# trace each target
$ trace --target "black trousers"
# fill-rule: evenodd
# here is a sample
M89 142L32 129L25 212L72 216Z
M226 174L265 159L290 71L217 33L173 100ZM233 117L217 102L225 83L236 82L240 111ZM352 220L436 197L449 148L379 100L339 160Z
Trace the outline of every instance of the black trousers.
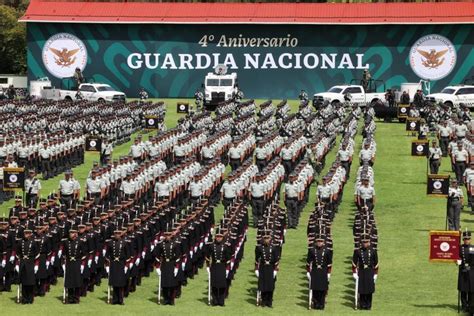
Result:
M455 164L454 168L455 168L456 179L457 179L459 185L463 185L463 175L467 165L465 161L456 161Z
M261 306L263 306L272 307L273 295L273 291L263 291L265 292L261 292L261 298L262 302Z
M163 292L163 297L164 305L174 305L174 302L176 294L176 287L164 287L162 288Z
M232 171L234 171L239 168L241 164L241 160L239 159L232 159L232 157L229 161Z
M360 308L363 309L371 309L372 303L372 294L360 294Z
M471 294L470 292L460 292L461 306L463 311L464 309L466 312L469 307L469 302Z
M212 305L217 306L215 305L224 306L225 296L226 292L226 288L222 288L212 287Z
M80 296L81 288L68 288L67 291L67 303L70 304L78 304L80 301Z
M252 202L253 222L253 226L256 227L259 219L262 218L263 214L264 206L265 202L262 196L261 198L252 198Z
M325 305L325 301L326 291L313 291L313 307L316 309L324 309Z
M22 304L32 304L34 300L34 285L21 285L22 300L21 301Z
M297 198L287 198L285 202L285 204L287 208L288 227L291 228L296 228L298 223L298 202Z
M124 298L124 287L113 287L113 291L112 302L113 305L118 304L123 304Z
M38 199L38 195L36 194L32 194L26 193L25 198L26 206L29 207L36 208L37 206Z
M441 164L439 159L431 159L429 160L430 172L432 174L438 174L439 169L440 165Z

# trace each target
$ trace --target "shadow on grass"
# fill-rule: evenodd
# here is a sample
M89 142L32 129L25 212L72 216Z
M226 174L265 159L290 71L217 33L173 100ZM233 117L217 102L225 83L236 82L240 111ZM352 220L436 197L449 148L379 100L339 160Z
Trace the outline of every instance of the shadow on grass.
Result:
M447 308L458 311L457 310L457 305L453 304L415 304L411 305L414 306L416 308L424 308L422 309L429 308L438 308L445 309Z

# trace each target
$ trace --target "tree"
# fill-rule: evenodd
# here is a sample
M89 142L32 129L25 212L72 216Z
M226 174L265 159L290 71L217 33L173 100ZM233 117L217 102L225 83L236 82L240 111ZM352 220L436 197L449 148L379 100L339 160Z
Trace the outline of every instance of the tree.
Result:
M0 5L0 73L7 74L25 74L27 69L26 56L26 23L19 23L18 20L24 12L5 5Z

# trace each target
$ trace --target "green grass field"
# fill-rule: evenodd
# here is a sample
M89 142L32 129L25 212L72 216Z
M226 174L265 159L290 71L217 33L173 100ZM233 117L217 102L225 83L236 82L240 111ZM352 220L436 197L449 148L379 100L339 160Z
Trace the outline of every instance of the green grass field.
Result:
M430 230L445 229L446 199L426 197L426 159L410 157L410 137L406 137L404 124L377 122L376 140L377 144L377 156L375 166L375 186L377 193L376 216L379 235L379 255L380 269L371 312L353 311L354 284L351 271L351 259L353 250L352 227L354 214L353 199L355 172L359 164L353 163L351 178L345 187L343 200L333 226L334 251L334 264L325 313L333 315L352 315L366 313L377 315L455 315L457 310L457 268L455 264L436 264L428 262L428 234ZM307 310L308 293L305 272L306 244L306 225L315 200L316 184L312 184L310 201L304 211L297 230L289 230L286 236L274 298L274 309L260 308L255 306L256 279L253 272L254 262L255 230L250 227L248 240L245 246L245 256L237 273L224 308L207 306L207 277L204 271L188 282L175 306L158 306L156 302L157 276L153 275L143 281L141 286L125 300L125 306L110 306L106 304L106 281L93 293L82 299L80 305L65 305L61 304L62 292L62 280L44 298L36 298L33 305L17 305L14 301L16 292L0 294L1 315L33 315L88 314L97 313L103 315L115 314L124 315L134 314L219 315L277 314L281 315L314 314L319 312ZM87 153L85 164L75 169L75 175L84 186L85 179L93 161L99 159L97 154ZM176 99L168 99L167 127L175 126L178 116L176 112ZM43 182L43 195L57 188L60 177ZM469 228L474 221L468 213L463 212L461 226ZM128 152L130 143L115 148L114 157ZM448 173L450 169L449 160L444 160L440 173ZM327 166L334 160L334 150L327 156ZM1 206L1 211L6 213L12 202ZM358 153L362 136L358 135L356 140ZM216 219L221 219L222 207L216 211ZM296 109L297 101L291 101L292 108Z

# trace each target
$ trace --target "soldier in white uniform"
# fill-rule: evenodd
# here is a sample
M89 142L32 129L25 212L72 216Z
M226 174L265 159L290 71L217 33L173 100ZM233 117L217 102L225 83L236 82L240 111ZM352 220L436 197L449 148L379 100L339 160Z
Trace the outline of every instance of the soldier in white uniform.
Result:
M375 189L369 183L369 179L368 177L364 177L363 179L362 177L362 185L357 188L355 194L355 202L359 209L363 208L364 207L368 207L369 211L372 211L374 207L375 201Z
M249 193L252 205L253 221L253 227L256 228L258 223L259 219L263 218L264 203L265 203L264 199L264 195L266 188L265 184L262 181L262 177L258 175L256 178L256 181L250 184L250 191Z
M100 161L102 165L106 165L108 160L109 160L113 152L113 147L111 143L105 138L104 139L102 145L100 156Z
M101 179L97 177L97 172L96 170L92 170L91 175L91 177L86 179L86 183L87 197L88 199L93 200L95 205L99 205L101 200L103 196L103 193L106 187L105 182Z
M438 174L439 169L441 162L442 152L440 147L438 147L437 142L438 141L434 140L432 142L432 147L429 148L429 153L428 157L429 161L430 171L431 174Z
M133 145L131 146L130 150L130 154L135 162L139 164L140 164L143 158L144 152L143 147L140 143L140 139L136 138Z
M41 169L44 181L45 180L46 180L53 176L52 174L51 165L51 160L52 152L48 146L48 142L44 142L42 147L39 150L39 155L41 163Z
M125 179L122 181L120 189L122 198L122 200L134 199L136 198L137 186L136 182L132 178L132 174L128 173Z
M460 214L462 210L463 202L463 194L462 190L458 185L458 181L452 178L451 183L449 188L447 202L447 230L458 231L460 230Z
M76 185L74 180L72 177L72 172L69 170L67 170L64 175L65 175L65 179L60 180L59 185L59 191L61 204L63 205L63 211L64 211L73 207L74 196L75 190Z
M35 177L35 170L31 169L28 176L25 180L25 196L26 206L29 208L37 208L38 198L39 197L41 188L41 184L40 180Z
M452 132L451 128L447 125L447 121L443 121L440 123L442 124L438 126L438 138L440 143L440 147L443 154L443 157L446 157L448 154L448 150L449 140L452 134Z
M299 195L300 191L299 184L296 180L297 180L297 175L289 175L289 182L284 185L285 191L285 203L287 210L288 228L292 229L296 229L297 227L298 215L299 217L298 211Z
M230 175L229 175L228 179L224 182L221 188L222 198L222 202L224 206L225 209L227 209L234 203L235 199L237 196L237 186L235 182L234 181L234 176Z
M463 185L463 175L466 168L469 163L469 154L467 150L463 148L463 144L462 141L458 141L457 145L457 149L453 151L452 156L452 162L454 165L455 172L457 181L459 185Z

